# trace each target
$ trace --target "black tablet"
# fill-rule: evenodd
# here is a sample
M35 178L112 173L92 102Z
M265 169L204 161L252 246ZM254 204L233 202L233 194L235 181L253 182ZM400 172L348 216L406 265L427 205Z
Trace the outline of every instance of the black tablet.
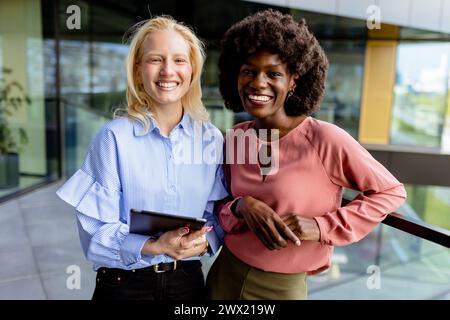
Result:
M146 235L152 235L158 233L176 229L187 226L190 230L195 231L201 229L207 223L206 219L162 213L135 209L131 209L130 214L130 233Z

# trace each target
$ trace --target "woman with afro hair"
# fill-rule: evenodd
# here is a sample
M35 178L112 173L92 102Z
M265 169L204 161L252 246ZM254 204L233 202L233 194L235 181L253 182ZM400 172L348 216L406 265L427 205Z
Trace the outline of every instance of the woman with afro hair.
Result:
M398 208L406 198L404 186L367 152L359 143L343 130L332 124L311 118L311 114L318 109L324 93L328 63L325 53L303 19L297 23L292 17L273 10L266 10L247 17L233 25L224 35L219 62L220 88L226 107L237 113L244 110L255 119L237 124L226 136L226 162L224 168L232 198L217 209L219 220L226 234L223 248L208 274L207 283L210 299L307 299L306 275L316 274L328 268L334 246L343 246L360 240L378 225L388 213ZM360 194L346 206L341 206L343 188L358 190Z

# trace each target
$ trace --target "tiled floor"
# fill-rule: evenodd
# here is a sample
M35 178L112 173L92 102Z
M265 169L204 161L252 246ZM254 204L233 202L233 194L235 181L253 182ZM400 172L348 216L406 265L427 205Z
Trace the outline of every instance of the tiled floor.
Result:
M80 246L75 218L74 209L58 198L55 193L61 183L57 183L35 191L20 198L9 201L0 205L0 299L91 299L95 284L95 273L92 269L91 264L85 259ZM204 259L204 270L208 269L212 261ZM73 278L80 273L79 290L77 279Z
M74 209L59 199L55 193L61 183L56 183L0 205L0 299L90 299L95 285L95 274L90 263L86 261L80 247ZM368 290L366 282L369 275L362 273L343 273L335 280L322 281L325 276L309 277L310 299L449 299L450 289L450 272L448 268L450 260L449 250L439 246L437 251L428 257L415 262L413 261L383 270L382 290ZM203 258L205 275L212 262L212 258Z
M2 263L0 270L0 299L89 299L93 293L95 275L89 262L86 261L80 247L73 209L57 198L55 192L60 184L53 184L17 199L3 203L0 207L0 259ZM78 270L80 275L80 287L73 277ZM75 266L75 273L71 271L70 266Z

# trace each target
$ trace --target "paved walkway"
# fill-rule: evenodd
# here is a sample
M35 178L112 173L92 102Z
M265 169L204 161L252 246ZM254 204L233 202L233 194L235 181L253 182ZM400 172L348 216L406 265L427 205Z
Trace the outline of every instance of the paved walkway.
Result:
M55 193L58 187L63 183L59 182L37 190L31 193L0 205L0 299L61 299L65 300L74 299L90 299L95 286L95 273L92 269L91 265L85 258L80 246L74 209L58 198ZM212 262L211 258L204 258L202 261L206 272ZM80 274L79 283L74 277Z
M60 184L60 182L38 190L19 198L7 202L0 205L0 260L2 261L0 271L0 299L89 299L93 292L95 275L90 264L85 260L79 243L74 210L58 198L55 193ZM72 277L76 274L80 274L80 283Z
M54 192L62 183L56 183L0 205L0 299L90 299L95 285L95 274L90 263L85 260L79 242L74 209L59 199ZM389 269L383 269L382 286L381 290L369 290L366 284L369 274L365 274L365 269L361 272L352 273L337 269L331 269L329 275L340 273L336 280L330 279L326 280L327 274L309 278L309 299L450 299L450 250L435 245L427 244L432 249L431 253L418 260L407 261ZM204 272L208 270L211 263L211 258L204 258ZM351 247L345 253L351 258ZM398 230L394 238L400 238L401 234ZM79 283L74 277L79 274Z

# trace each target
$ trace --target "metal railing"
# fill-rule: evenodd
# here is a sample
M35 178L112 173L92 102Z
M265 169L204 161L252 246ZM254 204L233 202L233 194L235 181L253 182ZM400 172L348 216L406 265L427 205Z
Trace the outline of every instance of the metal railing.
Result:
M393 212L393 213L388 214L386 218L382 222L382 223L407 233L443 246L449 248L450 248L450 231L426 223L422 221L408 218L398 213ZM343 207L352 201L343 197L342 203Z

